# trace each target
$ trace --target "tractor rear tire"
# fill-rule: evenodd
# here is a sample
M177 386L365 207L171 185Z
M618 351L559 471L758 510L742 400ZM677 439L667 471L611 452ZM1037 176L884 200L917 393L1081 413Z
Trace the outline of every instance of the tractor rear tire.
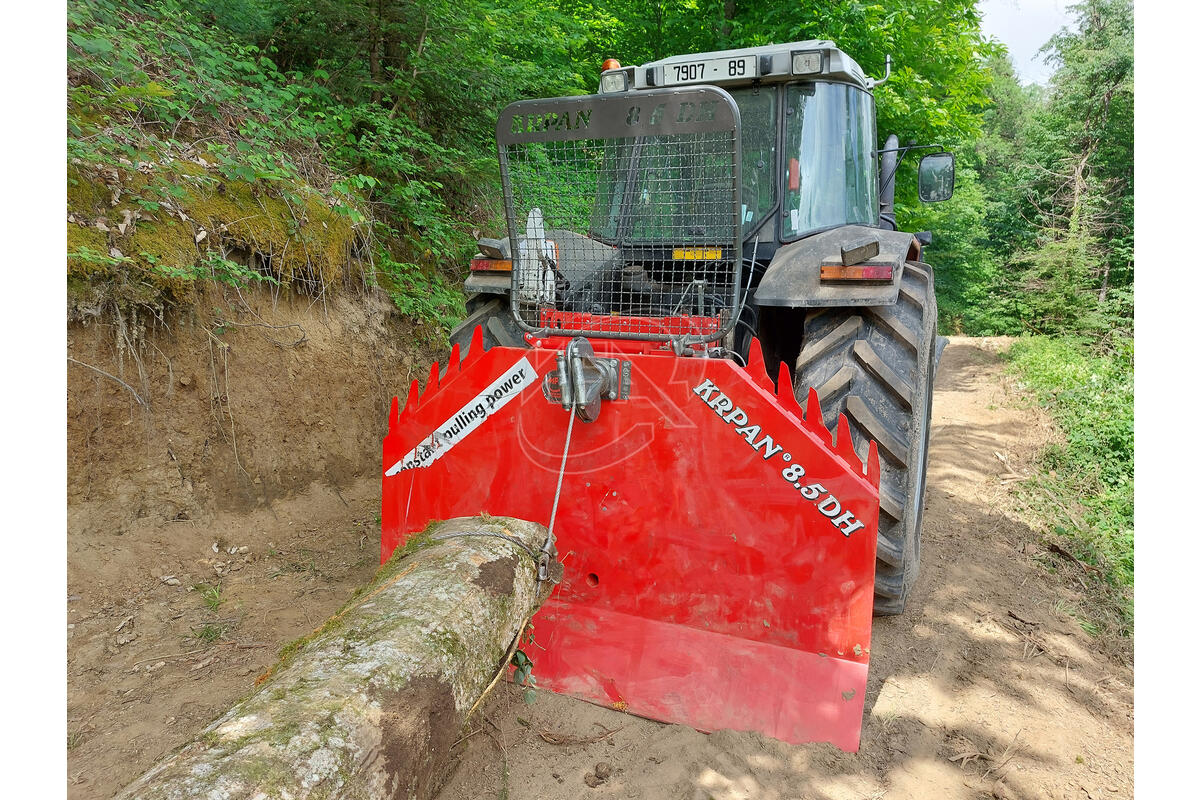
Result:
M806 405L809 386L816 388L826 426L835 432L838 414L846 414L857 454L865 460L870 440L877 442L881 466L880 507L874 601L875 615L900 615L919 571L921 525L925 491L933 381L943 340L937 339L937 309L931 268L925 263L907 262L902 275L898 300L893 306L812 309L805 315L802 347L796 362L795 394Z
M522 332L513 317L507 296L487 295L476 295L468 300L468 315L450 334L449 341L451 345L459 344L460 356L465 356L470 345L475 327L480 326L483 330L483 345L485 350L497 345L512 347L527 347Z

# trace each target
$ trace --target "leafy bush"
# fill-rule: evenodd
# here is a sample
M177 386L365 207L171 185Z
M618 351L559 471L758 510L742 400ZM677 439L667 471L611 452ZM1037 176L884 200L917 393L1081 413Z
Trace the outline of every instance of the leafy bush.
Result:
M438 272L424 274L418 264L406 262L397 262L386 253L380 253L376 263L376 278L403 314L435 322L447 331L465 316L465 308L461 291Z
M125 4L102 0L81 0L68 10L68 159L72 162L67 201L77 218L68 263L73 279L154 286L157 292L123 296L154 305L185 300L188 286L204 278L241 285L251 281L281 281L314 291L351 272L346 261L352 257L417 266L388 288L404 311L450 326L461 303L437 267L465 262L472 240L456 217L453 197L479 167L479 159L440 145L407 115L390 115L375 104L348 102L329 91L327 70L281 70L270 56L276 49L238 40L230 31L206 24L178 0ZM119 245L132 256L105 254L118 240L109 214L138 211L137 222L121 224ZM265 271L239 266L224 254L229 247L260 255ZM178 229L180 219L202 227L206 242ZM108 235L109 242L94 241L97 227Z

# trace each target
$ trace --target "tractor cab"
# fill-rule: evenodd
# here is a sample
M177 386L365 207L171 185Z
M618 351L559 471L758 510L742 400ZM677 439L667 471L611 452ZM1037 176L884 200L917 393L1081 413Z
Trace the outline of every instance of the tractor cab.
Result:
M634 67L611 66L600 74L600 93L605 95L702 84L718 86L730 93L741 115L740 212L744 241L757 241L759 259L769 259L778 246L833 227L855 224L877 225L880 211L873 87L881 82L866 77L858 64L829 41L808 41L799 43L677 56ZM643 176L644 182L652 184L652 176Z
M744 359L752 336L780 323L771 309L866 303L883 294L894 301L900 263L920 251L912 236L875 236L895 230L892 200L897 161L906 151L893 136L878 150L873 89L888 78L873 79L830 41L818 40L670 57L635 67L606 60L596 96L516 103L503 113L498 132L510 230L507 240L482 240L467 283L473 311L457 341L466 346L466 330L483 323L487 341L518 345L530 331L578 330L624 336L714 341L726 336L725 349ZM919 181L923 200L947 199L953 185L953 157L946 152L922 159ZM884 261L856 270L833 270L808 286L797 282L791 270L798 255L808 275L845 248L864 256L850 267L881 254ZM773 375L780 359L795 358L798 340L771 348L781 337L767 335L768 361ZM828 233L811 247L801 242ZM631 317L653 321L634 326ZM604 327L588 328L607 316Z

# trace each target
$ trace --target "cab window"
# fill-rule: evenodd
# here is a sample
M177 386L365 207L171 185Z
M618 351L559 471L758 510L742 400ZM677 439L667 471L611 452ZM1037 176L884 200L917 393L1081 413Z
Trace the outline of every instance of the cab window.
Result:
M819 83L789 84L786 89L783 151L785 172L782 214L782 238L791 239L816 230L843 224L875 224L879 214L873 155L875 136L872 100L866 92L847 85Z
M732 89L730 94L739 107L742 134L741 195L741 209L743 229L747 233L758 226L759 222L770 212L776 201L777 125L777 93L774 87Z

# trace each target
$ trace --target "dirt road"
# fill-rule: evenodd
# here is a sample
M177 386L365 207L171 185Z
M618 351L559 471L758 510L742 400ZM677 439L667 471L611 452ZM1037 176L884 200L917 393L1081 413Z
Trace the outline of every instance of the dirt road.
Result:
M1024 523L1011 492L1015 476L1033 474L1032 461L1054 431L1042 413L1024 403L1007 382L993 341L954 338L945 352L936 383L921 578L906 615L875 621L867 702L860 753L852 756L828 746L790 746L760 735L727 731L704 735L686 727L664 725L544 692L528 707L511 685L490 701L466 746L463 762L438 800L477 798L629 798L697 800L781 800L785 798L1117 798L1133 796L1132 670L1083 631L1073 615L1088 602L1079 582L1092 578L1072 572L1053 574L1040 565L1039 534ZM594 788L584 781L605 763L613 774ZM618 732L591 743L582 742L614 729Z
M1095 579L1070 567L1052 574L1012 495L1014 476L1033 474L1032 461L1054 430L1007 385L993 343L957 338L945 351L935 393L921 579L905 616L876 620L861 752L853 756L827 746L789 746L756 734L723 731L707 735L543 693L529 706L512 687L503 686L491 698L461 747L463 761L439 798L650 798L774 800L784 798L1132 798L1132 672L1117 649L1088 636L1073 615L1088 602L1081 586ZM69 796L74 800L106 799L249 691L283 644L313 629L371 576L378 552L378 478L368 475L338 491L320 486L247 514L210 514L173 522L144 520L118 537L91 532L82 524L69 536L68 695ZM603 762L612 774L593 788L585 780ZM221 585L219 603L192 589L199 584Z

